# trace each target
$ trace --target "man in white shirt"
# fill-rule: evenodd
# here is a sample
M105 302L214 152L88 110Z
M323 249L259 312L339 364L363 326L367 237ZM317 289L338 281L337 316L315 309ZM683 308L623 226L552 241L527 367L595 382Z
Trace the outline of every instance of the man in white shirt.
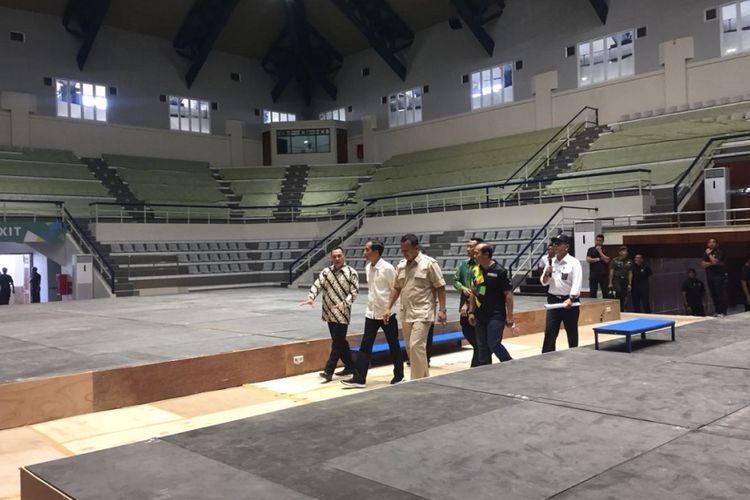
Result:
M548 304L564 304L563 308L547 309L546 316L545 334L543 344L542 353L556 351L556 340L559 333L561 323L564 324L567 335L569 348L578 347L578 323L580 308L570 306L574 302L578 302L580 294L582 281L582 270L580 262L568 252L572 239L567 235L561 234L551 239L555 252L555 257L548 257L548 261L540 280L542 285L549 286L547 297Z
M353 378L346 380L342 380L342 384L351 387L366 388L366 379L374 342L379 329L382 328L385 334L394 368L394 376L390 383L395 384L404 381L404 370L399 335L398 324L395 314L391 315L387 323L383 319L390 295L396 279L396 272L394 267L381 257L385 247L382 242L375 240L368 240L364 248L364 256L368 262L365 269L368 285L368 300L364 332L354 369Z

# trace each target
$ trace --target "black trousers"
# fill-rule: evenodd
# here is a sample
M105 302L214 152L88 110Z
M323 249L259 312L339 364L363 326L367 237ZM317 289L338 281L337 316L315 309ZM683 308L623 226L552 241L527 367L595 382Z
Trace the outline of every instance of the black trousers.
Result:
M589 275L589 284L590 294L591 298L596 298L597 296L598 289L602 289L601 290L603 298L607 298L608 288L608 274L598 274L594 275Z
M638 313L642 312L647 313L651 313L650 300L650 291L648 285L643 287L633 287L631 291L631 296L633 308L634 312Z
M31 303L40 303L40 290L38 289L36 290L32 288L31 291Z
M463 335L467 342L472 346L473 352L471 363L471 367L479 366L479 352L477 346L477 340L475 327L470 324L467 316L460 316L460 323L462 330Z
M327 322L332 341L330 354L324 370L326 374L332 375L340 358L344 365L345 369L349 370L353 370L354 366L349 345L346 337L349 325L330 322Z
M393 374L396 379L402 379L404 375L402 353L399 341L398 322L394 313L387 324L380 320L366 318L364 332L357 358L354 377L356 382L365 383L369 368L373 345L377 335L378 331L382 328L386 338L389 348L390 355L394 366Z
M693 316L705 316L705 312L704 307L702 302L697 302L693 303L688 303L688 306L690 310L690 314Z
M8 289L6 293L6 290L0 291L0 305L7 305L9 304L10 296L10 289Z
M569 348L573 348L578 346L578 322L580 311L580 307L570 307L572 308L548 309L546 312L546 317L545 332L543 344L542 353L550 352L556 350L556 341L560 329L560 325L564 324L567 336ZM561 303L565 301L567 297L561 298L548 294L547 301L550 304Z
M714 304L715 314L727 314L726 275L721 274L716 276L708 275L707 280L708 287Z

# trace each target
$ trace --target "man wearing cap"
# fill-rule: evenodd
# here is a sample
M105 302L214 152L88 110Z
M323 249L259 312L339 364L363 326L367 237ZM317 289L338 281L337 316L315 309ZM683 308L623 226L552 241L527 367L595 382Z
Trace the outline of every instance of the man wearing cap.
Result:
M569 348L578 347L578 329L579 307L572 307L573 303L578 301L580 295L582 280L582 270L580 262L574 257L568 253L572 239L567 235L561 234L551 240L555 250L555 258L549 259L540 280L542 286L549 286L547 297L548 304L564 304L563 307L547 309L545 331L542 353L556 351L556 342L561 323L565 325Z

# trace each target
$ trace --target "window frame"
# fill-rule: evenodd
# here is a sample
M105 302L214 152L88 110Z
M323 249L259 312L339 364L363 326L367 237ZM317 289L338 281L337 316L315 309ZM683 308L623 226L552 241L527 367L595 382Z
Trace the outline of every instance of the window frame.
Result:
M635 75L635 29L625 29L596 38L583 41L576 44L577 82L580 88L630 77ZM594 70L601 63L601 74L597 75ZM629 43L623 43L627 34L629 34ZM588 64L582 64L586 59L588 58ZM627 59L627 65L622 63ZM616 69L616 75L611 74ZM585 45L586 51L581 50ZM615 41L614 46L610 40ZM584 72L589 73L584 76ZM617 64L613 65L614 60Z
M394 92L389 94L386 101L388 108L388 116L389 128L394 128L419 123L423 121L423 102L424 94L422 86L418 86L407 89ZM404 112L403 114L399 115L400 112Z
M167 95L167 102L170 131L189 133L202 134L211 135L211 106L210 101L201 99L191 98L175 95ZM173 114L172 106L177 106L177 114ZM188 113L183 113L186 109ZM192 113L194 109L197 113Z
M721 57L731 56L740 53L750 51L750 0L736 0L718 6L718 13L720 41L720 49ZM724 16L725 10L729 7L734 7L734 30L725 30L725 20ZM729 33L733 33L736 38L734 47L727 49L728 43L726 39ZM747 9L747 13L743 17L743 6ZM743 18L747 18L746 23L743 23Z
M56 109L56 117L63 118L103 123L108 123L110 104L106 85L67 78L54 77L54 86ZM74 103L72 98L69 98L70 88L79 88L77 95L80 99L80 103ZM74 114L72 106L77 106L78 108ZM65 113L61 113L63 102L65 109ZM91 93L86 93L87 88L91 88ZM66 89L66 92L61 93L62 88ZM92 114L86 117L87 112ZM89 104L85 103L88 99ZM103 106L99 105L103 102Z
M343 107L319 113L319 120L347 121L346 118L346 107Z
M515 71L513 62L506 62L472 71L469 75L469 94L471 111L475 111L508 104L514 102L514 92L513 87L515 80ZM511 85L505 85L506 75L506 69L510 69L511 81ZM489 92L485 93L484 82L489 82ZM475 94L475 79L479 86L479 93ZM495 79L500 81L499 88L495 91ZM489 72L489 81L484 78L484 72ZM476 106L476 99L480 99ZM485 102L485 97L487 97L488 102ZM505 97L509 93L509 98Z
M266 125L274 123L288 123L297 122L296 113L290 113L267 109L263 108L261 111L261 116L264 124ZM280 118L284 117L284 119Z

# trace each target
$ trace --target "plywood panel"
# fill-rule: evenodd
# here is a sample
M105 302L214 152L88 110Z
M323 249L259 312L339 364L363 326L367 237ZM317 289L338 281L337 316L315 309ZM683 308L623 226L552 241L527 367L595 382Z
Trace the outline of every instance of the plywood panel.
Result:
M89 412L93 411L93 378L91 373L79 374L55 377L38 380L25 381L0 385L0 430Z
M24 500L71 500L71 498L48 484L24 468L21 468L20 472L21 478L21 498Z
M104 371L95 373L93 381L94 395L94 411L98 411L128 406L242 385L246 383L279 378L285 376L283 345L187 359Z

